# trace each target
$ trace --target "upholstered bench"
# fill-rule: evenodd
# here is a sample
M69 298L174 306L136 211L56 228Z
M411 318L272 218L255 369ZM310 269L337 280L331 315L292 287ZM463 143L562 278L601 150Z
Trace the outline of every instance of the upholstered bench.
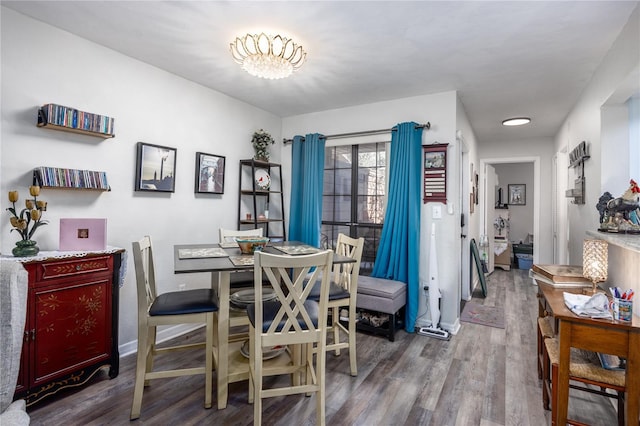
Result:
M356 303L356 308L363 310L372 311L387 314L389 317L389 325L385 333L388 337L390 341L394 341L395 330L399 312L406 304L407 285L403 282L361 275L358 279L358 285ZM380 332L379 328L366 325L361 321L358 325L358 329L371 332Z

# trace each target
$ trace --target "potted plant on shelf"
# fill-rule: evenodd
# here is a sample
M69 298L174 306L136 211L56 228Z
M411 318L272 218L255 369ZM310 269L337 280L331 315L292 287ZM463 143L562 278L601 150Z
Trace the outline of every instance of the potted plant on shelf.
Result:
M255 153L254 159L260 161L269 162L269 153L268 149L269 145L275 144L275 141L271 135L267 132L261 129L253 133L252 140L251 140Z
M8 195L9 201L13 206L6 209L11 213L10 222L13 227L10 232L17 231L22 239L16 242L16 247L11 251L15 257L32 256L37 255L40 249L37 245L36 241L32 240L33 235L39 227L47 224L47 221L42 220L42 212L46 211L47 205L46 201L37 200L40 190L40 186L30 186L29 191L33 199L26 199L25 206L18 215L15 203L19 200L19 195L18 191L9 191Z

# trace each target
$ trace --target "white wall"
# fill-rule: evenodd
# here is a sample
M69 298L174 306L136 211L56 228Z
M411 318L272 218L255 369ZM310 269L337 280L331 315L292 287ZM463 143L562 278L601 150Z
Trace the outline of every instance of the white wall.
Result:
M459 171L455 158L459 155L456 140L456 117L457 97L456 92L445 92L437 94L428 95L363 105L289 117L283 120L282 132L285 137L290 138L297 134L320 133L327 135L368 130L387 129L401 122L412 121L419 123L431 122L431 129L423 131L423 145L436 142L449 144L447 167L447 198L455 203L459 196L457 178ZM452 215L446 213L446 208L443 209L443 218L437 220L437 250L440 281L443 295L441 324L445 329L456 330L458 323L460 294L459 283L460 266L458 262L452 262L447 259L459 259L460 246L459 231L459 212L457 207ZM427 282L428 248L432 219L431 203L423 205L421 216L421 260L420 279ZM341 139L339 143L357 143L374 140L389 140L389 137L352 138L349 142ZM290 161L290 144L282 150L283 165ZM288 165L282 169L291 171ZM330 138L326 145L333 143ZM423 313L421 305L419 314Z
M613 196L618 196L628 186L629 176L623 177L619 174L620 169L629 169L626 157L619 156L619 167L612 165L610 160L600 154L605 150L617 150L617 144L603 145L604 141L616 139L608 136L621 131L615 127L603 128L601 108L614 93L636 73L640 64L640 11L637 6L625 26L597 70L589 84L564 122L554 140L556 153L566 146L569 152L582 141L587 141L590 147L591 158L585 162L585 172L586 192L584 205L569 204L568 213L570 240L569 248L571 263L582 264L582 242L586 235L586 231L597 229L599 222L599 214L595 207L603 191L611 191ZM612 108L607 107L604 117L606 123L620 122ZM636 76L633 80L637 88L638 80Z
M16 240L8 224L6 192L19 189L23 201L31 181L31 170L38 165L107 171L112 192L43 189L40 199L48 201L48 209L44 217L50 224L36 231L35 238L42 250L56 250L58 245L59 219L63 217L108 217L108 244L130 250L132 242L149 233L154 240L159 291L176 290L178 283L186 283L188 288L210 286L208 274L173 275L173 244L217 242L218 227L235 228L237 211L238 161L253 155L250 139L254 130L261 128L270 131L276 140L280 140L280 118L166 72L26 17L2 7L1 25L2 47L1 55L2 89L0 188L0 206L3 216L0 225L1 250L4 255L10 254ZM134 192L135 146L138 141L178 148L175 193L156 193ZM48 102L115 117L115 138L107 140L35 127L37 107ZM194 195L195 155L197 151L226 156L225 194L221 195ZM130 255L126 280L121 290L119 340L121 346L137 339L136 298L132 259ZM279 161L279 148L271 155L274 161Z
M503 203L508 203L508 184L522 184L526 185L525 190L526 200L524 205L509 205L508 209L509 213L509 240L513 242L522 242L527 236L527 234L533 234L534 208L534 170L533 163L506 163L494 165L499 181L498 187L502 188L503 199ZM503 210L498 210L497 213L501 212Z

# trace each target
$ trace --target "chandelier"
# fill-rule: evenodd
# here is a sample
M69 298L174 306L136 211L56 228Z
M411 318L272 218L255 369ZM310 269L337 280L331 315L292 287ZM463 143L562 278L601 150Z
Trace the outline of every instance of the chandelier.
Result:
M306 59L306 52L292 40L280 35L268 35L264 33L258 34L247 34L241 37L237 37L230 45L231 54L236 63L240 64L245 71L254 76L269 79L278 79L287 77L300 68Z

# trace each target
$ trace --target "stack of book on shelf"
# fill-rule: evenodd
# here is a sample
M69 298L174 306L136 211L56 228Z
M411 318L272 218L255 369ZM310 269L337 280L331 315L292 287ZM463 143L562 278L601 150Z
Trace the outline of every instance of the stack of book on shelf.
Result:
M38 125L42 126L51 124L68 128L84 130L90 132L102 133L111 136L114 132L114 118L102 115L90 113L64 106L55 104L46 104L39 110L38 119Z
M534 264L529 272L530 277L539 282L542 282L558 288L575 288L588 287L592 286L591 281L583 276L583 271L582 266L570 265L548 265Z
M106 172L100 171L81 170L51 167L39 167L34 170L34 183L42 187L54 187L84 189L89 189L110 190L107 178Z

